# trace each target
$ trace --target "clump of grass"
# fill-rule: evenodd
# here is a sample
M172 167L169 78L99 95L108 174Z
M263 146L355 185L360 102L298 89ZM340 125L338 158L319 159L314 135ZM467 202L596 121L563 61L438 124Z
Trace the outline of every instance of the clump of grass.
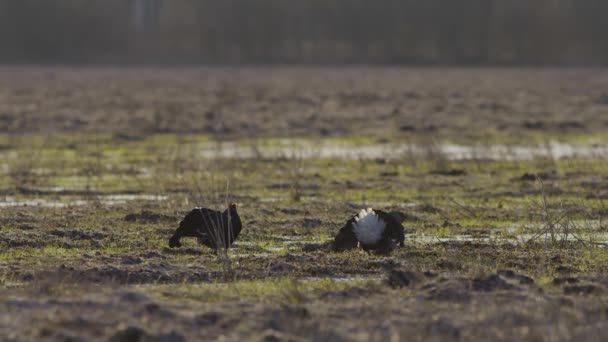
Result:
M290 186L291 195L291 199L296 202L300 201L303 195L303 178L305 174L304 159L303 152L293 145L292 149L281 158L281 163L279 164L282 172L288 181Z
M484 219L490 211L489 207L483 205L482 200L478 199L468 199L469 203L470 201L477 202L470 204L464 204L459 202L455 199L451 197L447 197L447 200L451 206L450 207L450 212L457 213L459 217L468 219L473 220L480 221ZM443 215L445 220L450 220L444 215Z
M556 204L550 203L543 180L539 177L537 181L539 185L541 197L539 201L532 201L533 209L539 217L543 227L528 242L536 241L544 237L545 247L565 247L568 243L573 241L586 245L593 245L602 244L594 242L591 238L595 229L593 223L594 219L587 213L582 220L578 220L567 208L569 203L561 202ZM600 214L599 221L599 227L602 228L602 218ZM587 238L583 237L582 233L586 231Z
M552 245L550 246L563 245L568 239L569 231L567 223L568 219L566 211L560 211L552 209L554 207L549 204L548 196L545 190L544 183L540 177L537 177L537 181L540 187L541 197L539 201L532 201L533 211L538 213L542 226L541 230L532 237L528 242L533 242L543 237L545 242L545 246Z
M425 146L425 158L432 162L433 167L435 171L441 172L445 172L449 171L450 167L450 162L446 155L441 148L441 146L435 141L429 141Z
M9 167L8 175L13 186L18 192L31 187L38 187L48 184L48 176L45 171L41 167L41 157L40 152L36 149L26 149L28 150L19 151L14 160L11 160L8 165Z

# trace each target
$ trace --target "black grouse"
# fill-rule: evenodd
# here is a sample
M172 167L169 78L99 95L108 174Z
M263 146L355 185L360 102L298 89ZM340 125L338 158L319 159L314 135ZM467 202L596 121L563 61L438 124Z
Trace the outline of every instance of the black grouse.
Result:
M394 249L397 245L404 246L404 228L401 223L405 215L398 212L392 212L388 213L383 211L369 209L363 209L356 215L347 221L345 225L341 228L334 241L332 247L334 251L343 251L352 249L359 246L366 251L373 251L379 253L388 253Z
M236 204L230 204L227 210L221 212L205 208L195 208L187 214L181 222L173 235L169 240L169 246L172 248L181 247L180 238L185 237L196 237L199 243L207 246L216 251L221 248L229 248L238 236L242 228L242 224L238 214Z

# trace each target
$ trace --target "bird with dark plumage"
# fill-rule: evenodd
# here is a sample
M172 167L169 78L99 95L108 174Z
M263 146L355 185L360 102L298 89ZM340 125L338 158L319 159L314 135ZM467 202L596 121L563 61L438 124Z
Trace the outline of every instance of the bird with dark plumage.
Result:
M230 204L227 210L221 212L205 208L195 208L186 215L179 225L179 226L169 240L169 246L172 248L181 247L180 238L185 237L196 237L199 243L207 246L216 251L221 248L229 248L238 236L242 228L242 224L238 214L236 204Z
M388 253L399 245L403 248L404 242L404 228L401 223L405 215L399 212L386 212L379 210L363 209L356 215L347 221L345 225L340 230L334 240L332 247L333 251L343 251L352 249L359 246L366 251L373 251L377 253Z

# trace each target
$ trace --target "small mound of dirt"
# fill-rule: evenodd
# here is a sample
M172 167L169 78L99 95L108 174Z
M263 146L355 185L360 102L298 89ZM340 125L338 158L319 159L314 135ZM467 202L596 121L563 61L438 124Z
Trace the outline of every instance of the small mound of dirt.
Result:
M164 254L183 255L201 255L206 254L204 250L195 248L172 248L166 247L162 250Z
M149 339L149 336L146 331L141 328L134 326L127 326L129 327L119 328L118 331L113 334L109 339L110 342L124 342L143 341Z
M583 123L576 121L564 121L557 123L557 125L558 129L563 131L576 130L582 130L586 128L586 127Z
M119 263L122 265L135 265L142 264L143 262L143 258L135 256L130 255L126 255L121 257Z
M579 271L577 268L569 266L564 265L560 265L555 268L556 273L565 274L578 273Z
M201 327L211 326L216 324L224 317L222 313L216 312L210 312L206 313L200 314L196 316L195 317L193 321L196 326Z
M399 265L399 263L392 259L382 259L378 260L371 260L361 264L361 265L364 269L371 270L386 270L390 271L396 269Z
M118 294L121 300L121 302L140 303L145 302L149 302L150 298L142 293L133 291L125 291L127 290L118 293Z
M42 338L51 340L60 341L69 341L76 342L87 341L83 338L79 337L75 335L71 332L64 329L59 329L47 327L44 327L39 330L38 336Z
M586 284L582 285L573 285L564 287L564 294L571 295L596 295L601 294L605 292L601 286L592 284Z
M306 228L314 228L320 226L322 223L321 219L317 218L304 218L303 222L303 226Z
M425 330L432 336L444 336L445 338L458 340L460 336L460 329L459 329L450 323L443 319L433 322L428 323Z
M370 294L379 292L377 287L373 287L365 288L356 286L345 289L337 291L329 291L322 293L319 297L322 299L338 299L359 298L367 298Z
M531 121L525 120L524 122L523 120L522 126L523 128L531 130L539 130L544 128L545 126L545 124L541 121Z
M168 309L157 303L149 302L142 305L138 312L143 315L153 315L165 320L173 319L177 316L174 312Z
M283 304L280 309L274 310L271 312L271 316L280 317L287 317L300 320L301 319L306 319L312 317L310 312L305 306L297 305Z
M524 173L520 178L519 176L519 180L524 181L548 180L554 180L559 178L559 174L555 171L548 171L550 172L529 173Z
M419 282L421 277L416 273L411 271L391 270L387 276L386 283L392 288L399 288L408 287L413 285Z
M414 207L414 210L417 211L430 214L437 214L441 212L442 211L438 208L430 204L422 204Z
M95 231L88 231L80 229L55 229L51 231L48 234L60 237L64 237L75 240L91 240L96 239L94 240L102 239L108 236L108 234L103 232Z
M364 183L351 180L348 180L343 183L346 188L351 189L366 189L370 187L365 184Z
M117 140L126 142L131 141L141 141L145 139L146 135L141 133L131 132L118 132L113 135L113 137Z
M278 210L281 211L279 212L289 215L297 215L306 213L302 210L293 208L282 208ZM272 211L268 211L268 214L272 214L273 213Z
M274 261L274 260L268 263L267 270L269 273L274 275L279 274L287 274L292 272L296 270L298 268L297 267L289 263L278 260Z
M304 244L302 247L302 251L305 252L323 251L327 252L331 251L332 242L330 241L331 242L321 243L316 243Z
M581 280L579 278L575 277L557 277L559 278L554 278L552 283L555 285L573 284L577 283Z
M448 169L444 170L436 170L430 171L430 174L436 175L447 176L455 176L453 177L467 175L467 174L466 170L462 169Z
M600 191L595 191L592 193L587 194L586 197L588 199L608 199L608 191L604 190L598 190Z
M380 172L379 175L381 177L395 177L399 175L399 173L397 172L391 171L387 171L385 172Z
M110 265L106 266L87 268L88 267L79 268L62 266L52 270L41 270L30 276L28 280L39 284L54 283L71 283L94 284L108 283L121 284L179 283L184 282L190 282L209 281L212 273L207 272L199 268L189 267L166 267L163 269L154 269L147 265L126 265L114 266Z
M448 279L442 278L435 282L430 283L423 286L422 289L427 291L427 298L431 300L453 302L467 302L470 300L471 296L469 281L465 279Z
M416 127L415 126L407 125L401 125L399 128L400 131L405 132L412 132L416 131Z
M289 189L293 187L293 185L288 183L271 183L273 184L269 184L265 187L268 189Z
M511 270L500 270L497 272L499 276L517 281L520 285L531 285L535 283L533 279L532 278L522 274L519 274Z
M157 223L162 222L168 222L172 223L177 221L177 218L167 215L156 213L149 211L145 210L139 213L133 213L127 214L124 218L125 221L130 222Z
M129 326L127 327L120 327L109 339L110 342L123 342L146 341L152 341L175 342L182 342L186 340L183 336L176 332L172 330L169 334L152 335L148 334L145 330L139 327L133 326Z
M440 269L449 270L459 270L463 269L463 265L460 263L456 261L452 261L445 259L442 258L436 262L435 266Z
M38 228L37 226L32 224L25 223L23 224L18 224L17 227L18 229L25 230L33 230Z
M37 232L24 231L17 233L8 231L0 233L0 246L5 246L9 248L18 247L32 247L39 248L51 245L57 245L63 248L74 248L76 245L66 241L62 241L55 236L51 236Z
M472 284L472 289L475 291L487 292L491 292L497 290L510 290L515 288L515 286L507 282L503 279L497 274L490 274L490 275L473 279Z

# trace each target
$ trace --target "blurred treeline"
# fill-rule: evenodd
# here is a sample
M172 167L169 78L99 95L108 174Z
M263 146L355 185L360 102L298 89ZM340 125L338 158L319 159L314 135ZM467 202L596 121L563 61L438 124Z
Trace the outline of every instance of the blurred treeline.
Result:
M53 62L140 63L362 63L518 64L591 65L608 64L608 0L163 0L0 0L0 62Z

